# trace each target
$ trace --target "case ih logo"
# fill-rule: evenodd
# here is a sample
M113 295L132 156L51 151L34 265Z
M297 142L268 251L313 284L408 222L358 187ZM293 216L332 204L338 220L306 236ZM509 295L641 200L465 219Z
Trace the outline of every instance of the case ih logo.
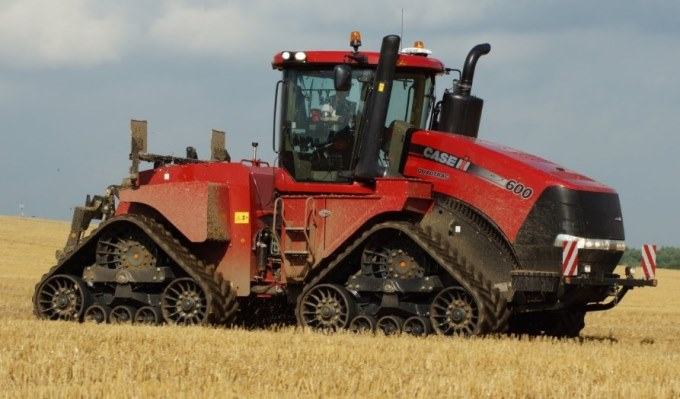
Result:
M466 160L447 153L442 151L436 150L430 147L425 147L423 151L423 155L424 157L435 161L439 163L465 171L469 168L470 162Z

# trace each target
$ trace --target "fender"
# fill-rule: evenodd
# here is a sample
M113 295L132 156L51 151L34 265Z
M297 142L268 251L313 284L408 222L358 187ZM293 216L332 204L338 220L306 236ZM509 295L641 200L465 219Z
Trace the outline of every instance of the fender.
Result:
M208 240L225 242L230 240L230 231L227 218L229 199L229 189L227 185L201 181L192 182L176 182L164 184L145 185L120 191L120 205L116 212L117 216L128 213L131 204L137 203L151 207L161 214L191 242L200 243Z

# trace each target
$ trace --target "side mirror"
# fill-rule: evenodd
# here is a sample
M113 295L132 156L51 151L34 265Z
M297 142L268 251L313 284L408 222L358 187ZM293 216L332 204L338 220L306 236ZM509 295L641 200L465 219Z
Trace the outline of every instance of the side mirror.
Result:
M336 91L349 91L351 87L351 77L352 73L350 66L345 64L341 64L334 67L334 85Z

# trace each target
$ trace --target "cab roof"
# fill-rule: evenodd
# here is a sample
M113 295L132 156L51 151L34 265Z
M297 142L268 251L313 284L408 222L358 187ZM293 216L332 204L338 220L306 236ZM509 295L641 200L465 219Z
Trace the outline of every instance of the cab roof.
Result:
M304 66L328 66L342 64L377 66L379 57L379 52L361 51L354 53L351 51L304 51L305 56L304 60L300 61L291 56L289 60L284 60L282 54L285 52L280 52L274 55L272 62L272 67L279 70ZM399 54L397 61L397 69L418 69L436 73L441 73L445 72L444 64L440 61L434 58L417 55ZM357 61L356 54L365 57L366 63L361 63ZM299 53L299 51L288 51L293 54Z

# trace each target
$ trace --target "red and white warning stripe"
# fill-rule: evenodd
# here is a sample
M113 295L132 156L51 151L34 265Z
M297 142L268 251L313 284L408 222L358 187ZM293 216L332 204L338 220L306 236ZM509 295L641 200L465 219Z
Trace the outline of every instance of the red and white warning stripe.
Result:
M656 245L652 244L643 244L641 253L642 251L641 267L645 275L645 279L650 280L655 278L656 262Z
M574 240L564 240L562 246L563 246L562 267L562 272L563 276L570 277L576 276L578 271L578 241Z

